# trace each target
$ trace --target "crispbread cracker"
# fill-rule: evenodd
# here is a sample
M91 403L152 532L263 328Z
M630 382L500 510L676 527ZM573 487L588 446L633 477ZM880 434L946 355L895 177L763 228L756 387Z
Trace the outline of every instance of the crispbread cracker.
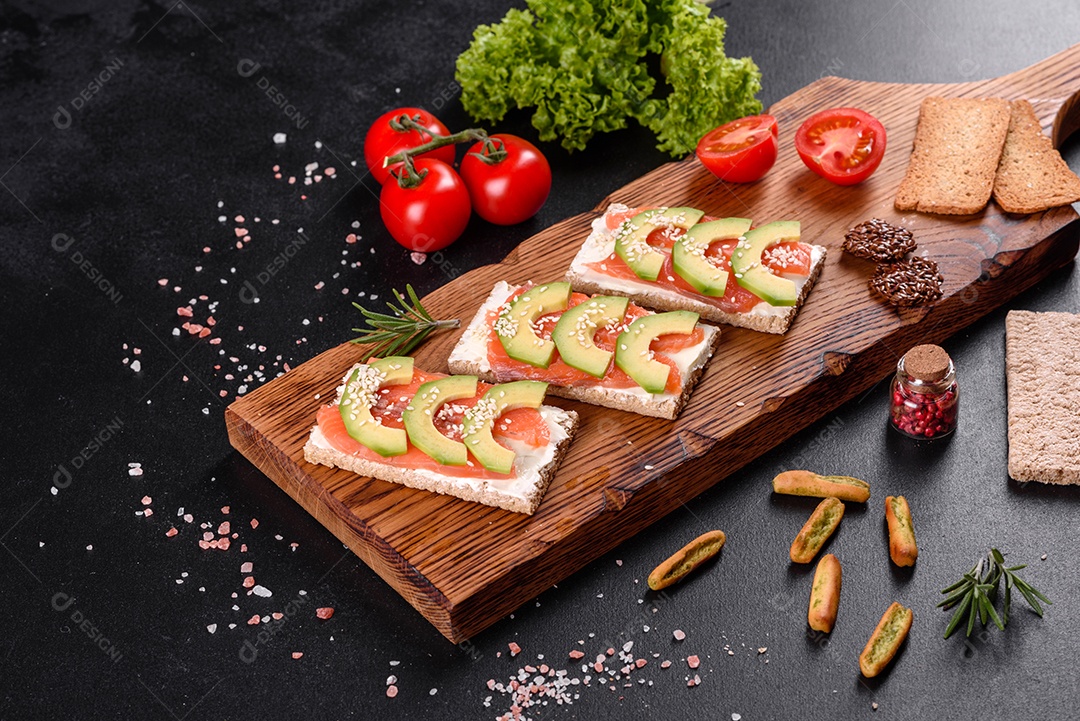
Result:
M1008 410L1009 475L1016 480L1060 484L1080 484L1080 379L1080 315L1057 312L1010 311L1006 319L1006 359Z
M995 175L1009 125L1010 111L1008 102L998 98L979 99L928 97L922 101L913 150L907 172L897 192L895 208L902 211L915 210L922 212L957 215L976 214L985 207L991 196Z
M1080 179L1069 168L1048 137L1044 134L1030 102L1021 100L1011 103L1011 116L1008 132L994 181L993 196L998 205L1008 213L1028 214L1075 202L1080 199Z

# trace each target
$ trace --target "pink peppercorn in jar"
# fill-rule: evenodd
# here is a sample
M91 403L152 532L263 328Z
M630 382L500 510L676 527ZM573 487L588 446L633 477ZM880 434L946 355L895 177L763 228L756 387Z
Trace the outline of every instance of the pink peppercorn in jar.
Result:
M895 377L891 385L891 410L890 423L897 430L910 437L922 439L934 439L946 436L953 432L957 426L959 393L953 363L944 349L935 345L920 345L913 348L899 360Z

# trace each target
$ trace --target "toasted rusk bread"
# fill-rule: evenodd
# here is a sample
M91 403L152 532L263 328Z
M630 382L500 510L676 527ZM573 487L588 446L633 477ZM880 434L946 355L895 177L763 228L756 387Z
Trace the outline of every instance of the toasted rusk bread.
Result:
M1008 213L1028 214L1075 202L1080 199L1080 179L1069 168L1048 137L1044 134L1030 102L1021 100L1011 103L1011 115L1009 127L993 186L993 196L998 205Z
M922 102L913 150L907 172L897 192L895 206L897 210L956 215L976 214L985 207L992 194L995 176L1009 126L1010 110L1008 102L998 98L982 99L927 97Z

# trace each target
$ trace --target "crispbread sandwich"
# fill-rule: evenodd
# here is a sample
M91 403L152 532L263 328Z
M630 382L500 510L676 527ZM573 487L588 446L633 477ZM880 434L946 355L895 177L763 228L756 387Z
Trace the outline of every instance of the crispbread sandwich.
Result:
M345 375L334 402L321 408L304 449L305 460L422 490L444 494L529 515L536 511L577 429L577 413L542 404L547 384L529 381L488 386L473 376L450 376L419 371L408 357L390 357L352 366Z
M626 296L642 306L668 311L689 310L706 320L776 334L786 333L825 265L826 248L801 242L799 221L778 221L755 227L749 218L712 218L694 208L658 208L634 209L615 203L594 224L566 275L576 291Z
M452 372L473 374L490 383L527 379L546 381L550 394L655 417L674 419L684 407L721 334L717 328L699 323L697 314L686 311L656 313L643 309L621 296L590 296L572 292L568 282L518 286L499 281L476 314L451 353L448 363Z

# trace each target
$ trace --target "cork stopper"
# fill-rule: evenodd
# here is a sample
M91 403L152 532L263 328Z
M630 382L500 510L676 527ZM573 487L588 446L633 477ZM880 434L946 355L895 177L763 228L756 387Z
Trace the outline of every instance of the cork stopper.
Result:
M945 377L951 362L950 357L944 349L936 345L925 344L916 346L906 353L904 357L904 370L913 377L924 382L936 382Z

